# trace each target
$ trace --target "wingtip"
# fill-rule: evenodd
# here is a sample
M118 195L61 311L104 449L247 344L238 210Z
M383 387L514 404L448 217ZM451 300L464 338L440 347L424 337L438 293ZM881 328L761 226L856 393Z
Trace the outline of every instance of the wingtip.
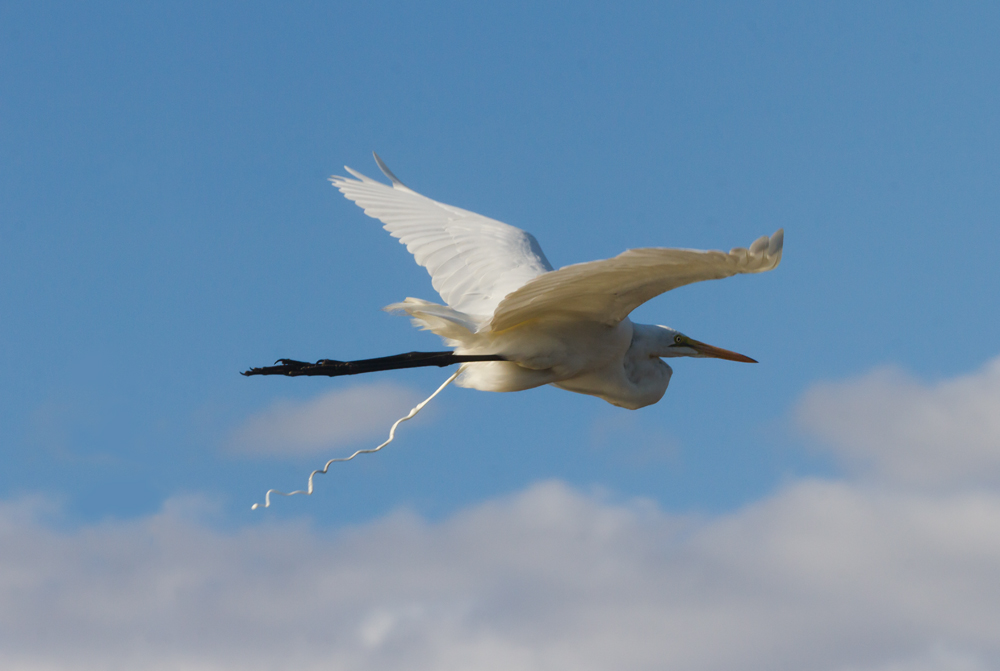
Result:
M738 248L729 252L747 255L747 262L750 262L750 258L756 259L753 263L758 269L751 272L759 272L777 267L781 260L783 241L783 229L779 229L770 236L762 236L753 242L748 249Z
M783 238L784 232L783 228L779 228L769 239L768 252L772 255L780 254L783 248Z
M372 154L378 166L385 176L390 179L394 186L402 188L407 188L394 174L383 161L376 152L373 151Z
M332 175L327 179L335 187L342 190L346 187L356 183L355 181L347 177L340 175ZM365 184L383 184L367 176L345 165L344 170L358 181Z

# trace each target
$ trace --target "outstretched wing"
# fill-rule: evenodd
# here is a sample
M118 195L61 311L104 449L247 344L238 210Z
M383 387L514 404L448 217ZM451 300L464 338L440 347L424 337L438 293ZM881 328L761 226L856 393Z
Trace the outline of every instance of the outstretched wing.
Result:
M426 268L431 276L433 286L449 306L458 311L488 318L503 298L532 279L552 269L535 238L527 232L493 219L427 198L404 186L375 154L379 167L392 182L391 187L345 167L357 180L336 176L329 180L348 198L364 209L364 213L381 221L387 231L405 245L418 264Z
M770 237L764 236L755 241L749 249L735 248L729 252L655 248L629 250L610 259L572 265L538 276L502 300L494 314L491 324L492 331L501 331L532 319L566 316L614 325L629 315L636 307L660 294L684 285L705 280L725 278L736 274L763 272L774 268L780 263L784 230L779 230Z

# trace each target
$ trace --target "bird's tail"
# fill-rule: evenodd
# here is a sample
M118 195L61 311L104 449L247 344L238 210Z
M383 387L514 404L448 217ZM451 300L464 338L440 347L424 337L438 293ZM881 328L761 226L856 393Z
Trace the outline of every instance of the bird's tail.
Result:
M386 306L384 310L391 312L402 312L411 317L413 324L419 328L430 331L443 338L450 347L471 347L477 339L475 334L482 324L473 316L446 306L414 298L407 298L403 301Z
M488 327L489 317L477 318L449 307L409 297L405 301L387 306L386 311L403 312L410 316L415 326L431 331L444 339L448 345L456 349L455 358L463 362L456 381L458 386L486 391L502 392L517 391L533 388L555 381L555 376L552 370L536 370L514 362L518 359L495 353L504 350Z

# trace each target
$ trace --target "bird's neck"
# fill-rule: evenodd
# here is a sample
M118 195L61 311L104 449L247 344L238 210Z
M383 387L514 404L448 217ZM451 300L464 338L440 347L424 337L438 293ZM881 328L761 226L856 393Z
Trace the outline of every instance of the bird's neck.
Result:
M629 353L637 357L656 357L669 358L678 356L676 350L671 348L674 343L674 337L679 333L668 327L657 325L637 324L633 322L633 335Z

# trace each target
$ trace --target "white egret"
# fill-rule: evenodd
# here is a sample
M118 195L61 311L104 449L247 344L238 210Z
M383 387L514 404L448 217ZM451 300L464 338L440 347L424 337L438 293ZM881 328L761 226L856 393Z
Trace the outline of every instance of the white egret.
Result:
M425 403L455 379L460 386L486 391L519 391L550 384L566 390L596 396L623 408L636 409L659 402L667 388L673 371L662 359L677 357L708 357L754 363L749 357L699 342L670 327L632 323L628 315L641 304L662 293L690 283L770 270L780 263L784 231L759 238L747 248L734 248L730 252L661 248L631 249L613 258L553 269L533 235L508 224L428 198L405 186L375 154L375 160L392 185L385 184L345 167L356 179L332 176L331 183L407 247L418 264L426 268L445 305L410 297L385 309L409 314L415 325L441 336L452 351L422 352L351 362L321 360L313 364L287 359L278 360L279 365L248 370L244 375L340 375L421 366L462 365Z

